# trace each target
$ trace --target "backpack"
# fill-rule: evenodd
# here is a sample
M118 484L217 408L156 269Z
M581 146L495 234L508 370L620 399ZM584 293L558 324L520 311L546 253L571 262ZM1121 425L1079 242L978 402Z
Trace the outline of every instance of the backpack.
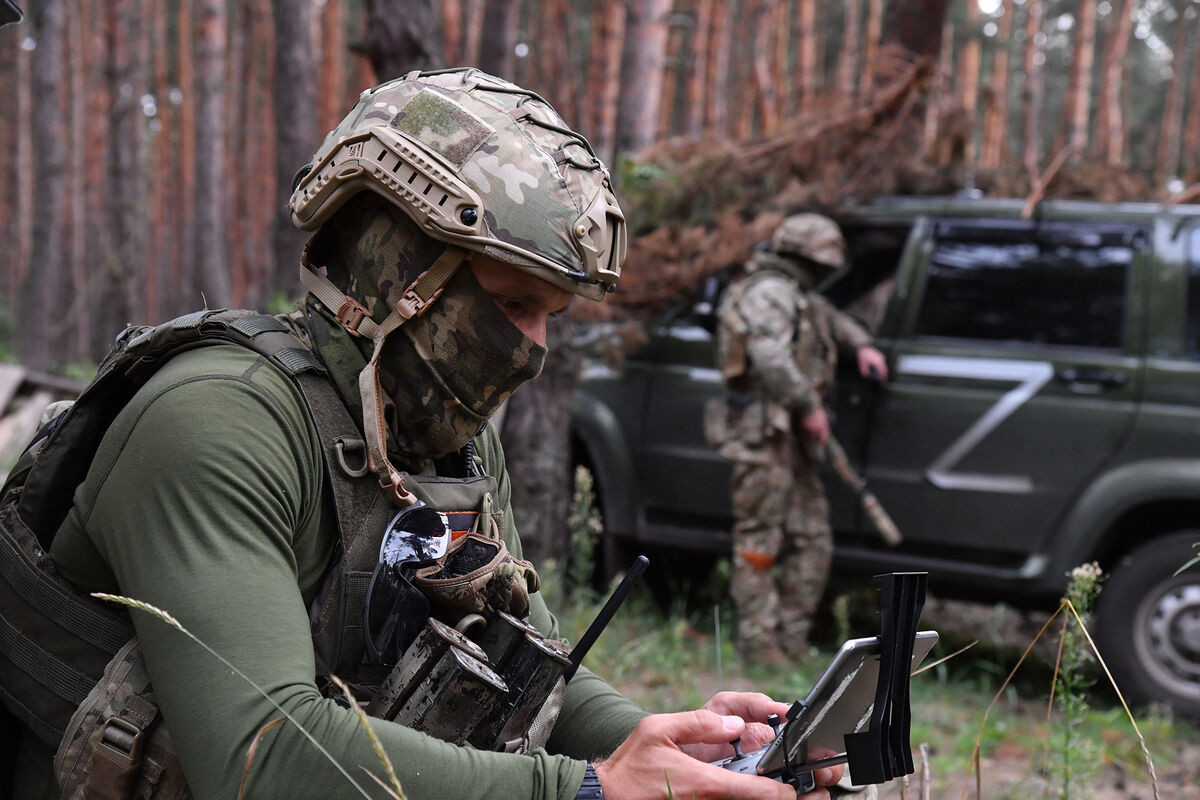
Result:
M75 488L82 482L109 424L151 375L170 358L189 349L216 344L235 343L260 353L299 384L324 396L326 403L338 402L318 360L278 319L248 311L213 310L193 313L156 326L131 327L122 332L90 383L74 402L62 404L55 415L39 429L0 489L0 697L9 714L50 747L69 746L63 739L68 728L97 742L91 760L99 782L128 785L131 790L155 788L131 785L140 773L179 773L166 767L175 758L166 735L148 736L157 721L157 705L141 664L129 617L116 607L83 594L61 576L48 555L53 538L72 505ZM104 685L114 686L114 669L126 680L122 698L112 698L121 712L82 726L76 716ZM157 796L185 796L187 787L183 785ZM64 796L72 796L71 787L64 786Z

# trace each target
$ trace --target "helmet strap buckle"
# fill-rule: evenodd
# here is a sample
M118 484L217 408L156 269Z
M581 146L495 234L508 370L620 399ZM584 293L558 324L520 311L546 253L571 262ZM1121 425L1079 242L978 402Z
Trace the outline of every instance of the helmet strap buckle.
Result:
M352 335L360 337L364 335L359 329L364 319L369 318L371 312L353 298L346 296L336 313L337 322Z

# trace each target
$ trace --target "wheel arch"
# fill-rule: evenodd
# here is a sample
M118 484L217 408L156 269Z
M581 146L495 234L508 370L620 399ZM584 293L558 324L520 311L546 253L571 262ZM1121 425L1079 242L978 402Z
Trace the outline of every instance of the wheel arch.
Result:
M636 485L633 457L617 417L609 407L596 398L577 392L573 398L571 410L571 428L572 446L576 463L585 462L592 470L605 524L605 532L625 537L635 537L637 533L638 507L639 498Z
M1079 564L1095 560L1108 570L1123 556L1152 537L1187 528L1200 528L1200 460L1184 459L1134 462L1106 472L1098 478L1082 493L1059 530L1045 574L1048 581L1059 581L1066 572Z

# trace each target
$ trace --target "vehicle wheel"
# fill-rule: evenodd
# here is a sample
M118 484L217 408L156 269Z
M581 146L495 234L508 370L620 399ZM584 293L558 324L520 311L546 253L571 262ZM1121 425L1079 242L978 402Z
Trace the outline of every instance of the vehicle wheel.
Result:
M1200 720L1200 565L1194 565L1178 575L1173 574L1195 554L1193 545L1200 541L1200 530L1176 532L1156 538L1122 557L1112 570L1111 576L1098 597L1096 639L1103 655L1125 697L1140 703L1165 702L1186 717Z

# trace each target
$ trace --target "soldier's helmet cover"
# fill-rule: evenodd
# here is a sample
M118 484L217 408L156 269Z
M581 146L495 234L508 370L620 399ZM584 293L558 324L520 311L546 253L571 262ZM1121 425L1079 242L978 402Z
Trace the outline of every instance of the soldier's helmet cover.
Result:
M617 285L626 249L626 227L606 169L583 136L571 130L553 108L538 95L472 68L413 73L366 91L345 119L326 137L296 185L289 202L293 222L303 230L317 231L352 195L369 190L405 211L425 234L440 241L505 262L574 294L598 301Z
M788 216L776 227L767 243L767 250L782 257L803 258L833 270L841 269L845 263L845 241L837 224L826 216L813 213L802 213Z

